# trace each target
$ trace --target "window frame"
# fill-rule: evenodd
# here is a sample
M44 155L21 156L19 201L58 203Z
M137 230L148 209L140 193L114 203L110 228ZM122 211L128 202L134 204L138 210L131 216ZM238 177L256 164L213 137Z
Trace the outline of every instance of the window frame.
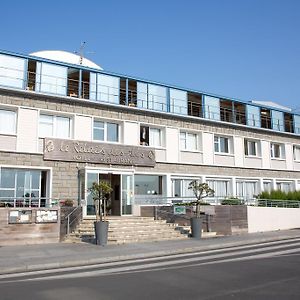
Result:
M285 160L286 156L285 153L284 144L273 142L275 143L270 143L270 155L271 159L284 160ZM279 152L279 156L275 156L277 149L276 151L275 146L276 146L280 147L278 148Z
M194 152L198 152L200 151L199 142L199 135L198 133L181 130L180 129L179 136L179 145L180 151ZM195 149L190 149L188 146L188 137L190 136L194 136L195 140ZM182 140L184 140L184 147L182 147ZM184 135L184 138L182 138L182 135Z
M39 116L38 131L39 134L38 135L39 138L48 138L67 139L72 139L73 137L74 132L73 127L73 117L66 115L58 115L45 112L40 112ZM68 137L61 137L57 135L57 118L64 118L69 119L69 132ZM52 133L51 135L47 135L41 134L41 116L53 117L52 118L52 123L51 121L52 127Z
M140 124L139 137L139 144L142 146L150 147L155 148L164 148L164 129L160 127L142 124ZM153 130L158 130L159 132L159 145L153 144L151 142L151 132L153 132ZM146 139L145 142L142 138L142 131L141 133L142 128L145 128ZM148 141L147 139L148 137Z
M14 118L13 123L13 130L12 132L1 130L1 127L0 130L0 135L6 135L13 136L17 135L17 118L18 114L16 110L11 109L4 107L0 107L0 111L2 111L6 113L12 113Z
M233 155L232 138L231 136L215 135L214 136L214 154L223 155ZM221 139L224 139L224 141L227 141L227 146L228 152L225 152L221 151ZM217 145L218 149L216 151L216 147ZM217 142L216 140L217 138ZM225 147L226 149L226 146Z
M247 157L261 157L260 150L260 142L259 140L249 139L245 138L244 141L244 155ZM250 152L252 152L253 148L251 147L250 146L251 143L255 143L255 154L251 154Z
M120 139L121 133L120 135L121 130L121 126L119 122L115 122L112 120L103 120L94 118L93 120L92 127L92 140L95 142L111 143L115 143L116 144L121 142L121 137ZM108 135L108 124L112 124L117 125L117 141L112 141L107 139ZM96 122L103 123L103 129L104 133L103 134L103 140L97 139L95 139L95 124Z
M293 145L293 160L297 162L300 162L300 145ZM298 149L299 155L296 155L296 151L294 150Z

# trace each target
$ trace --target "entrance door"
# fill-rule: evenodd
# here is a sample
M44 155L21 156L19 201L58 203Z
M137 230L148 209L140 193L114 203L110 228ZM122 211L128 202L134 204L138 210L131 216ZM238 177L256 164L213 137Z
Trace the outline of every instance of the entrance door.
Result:
M133 174L107 173L103 173L100 171L92 171L86 170L85 175L80 177L81 183L81 195L85 195L85 199L83 209L83 216L95 216L94 202L91 195L87 190L92 186L93 182L98 182L102 180L108 181L110 183L113 190L110 196L110 200L107 205L109 209L108 214L113 215L132 215L133 193ZM84 194L82 190L85 186ZM85 184L83 181L85 178Z
M122 202L122 215L130 215L132 214L133 196L133 175L127 175L123 174L121 175L122 181Z

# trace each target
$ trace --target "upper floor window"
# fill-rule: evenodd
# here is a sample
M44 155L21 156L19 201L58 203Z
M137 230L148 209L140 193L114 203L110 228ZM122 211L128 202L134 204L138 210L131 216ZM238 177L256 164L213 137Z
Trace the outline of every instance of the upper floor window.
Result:
M72 122L71 118L63 116L58 116L42 114L40 115L39 124L39 133L40 137L46 137L67 138L71 138L72 132L71 128L72 124Z
M300 161L300 146L294 145L293 148L294 160L299 161Z
M285 157L285 153L284 146L283 144L271 143L270 148L271 154L271 158L279 158L284 159Z
M94 120L93 129L93 139L99 141L115 142L119 142L119 124L116 123L106 122Z
M20 89L24 88L24 77L25 63L25 59L20 58L11 56L5 55L0 54L0 85L16 88L20 88Z
M15 134L16 132L16 112L8 110L4 110L0 109L0 134Z
M194 151L198 150L198 135L194 133L184 132L180 132L180 149L183 150Z
M146 126L141 126L140 129L140 144L146 146L161 147L162 145L162 130L158 128L153 128Z
M214 138L214 149L216 153L224 153L228 154L232 152L230 141L230 137L216 136Z
M38 62L36 68L36 91L65 96L67 93L67 67L41 62Z
M245 155L248 156L260 156L259 150L259 143L258 142L253 140L249 140L245 139L244 141L244 145Z

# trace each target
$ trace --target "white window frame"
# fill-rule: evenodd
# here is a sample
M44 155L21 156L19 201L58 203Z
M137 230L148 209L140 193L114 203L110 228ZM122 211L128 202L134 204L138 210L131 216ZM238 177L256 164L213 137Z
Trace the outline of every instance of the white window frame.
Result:
M180 131L179 139L180 149L181 151L198 152L199 150L199 134L195 133L196 132ZM194 140L195 138L195 149L190 149L188 146L188 138L192 136ZM182 141L184 141L184 145L182 148Z
M13 122L13 129L12 131L8 131L0 128L0 134L7 135L16 135L17 123L17 112L14 110L9 109L5 108L1 108L0 106L0 112L9 113L9 114L13 114L14 119Z
M93 141L99 142L116 143L120 143L121 128L120 123L116 122L115 123L112 119L111 121L98 119L94 118L96 119L93 119L92 133ZM108 132L108 124L113 124L117 125L118 130L118 134L117 141L109 141L107 140ZM104 129L104 140L101 140L95 139L94 135L95 123L96 122L100 122L104 124L103 131Z
M53 138L68 139L72 139L73 137L73 119L71 116L65 115L58 115L50 114L46 112L41 112L39 116L39 138L47 138L45 137ZM68 118L69 120L69 133L68 137L59 137L57 134L58 130L57 125L57 118ZM52 123L51 121L52 127L52 134L50 135L45 135L41 134L41 123L45 123L43 122L41 122L41 116L45 116L52 117Z
M217 154L225 155L229 155L233 154L232 141L232 137L230 136L214 135L214 153ZM221 151L221 139L223 139L227 141L227 146L228 152L225 152ZM216 151L216 144L218 148Z
M271 159L279 159L284 160L285 158L285 153L284 144L276 143L270 143L270 153ZM279 148L278 147L279 152L279 156L275 156L277 150L274 148L278 146Z
M140 133L141 131L141 127L143 127L148 128L149 132L149 136L148 137L149 139L148 144L144 143L145 144L141 144L140 134L139 137L139 141L141 146L144 146L156 148L164 148L164 137L165 135L164 128L153 126L146 124L140 124ZM151 143L151 132L155 131L153 130L158 130L159 132L159 144L155 144Z
M245 138L244 141L244 155L247 157L259 157L261 156L260 151L260 141L256 140L250 139ZM251 154L252 147L250 147L251 142L252 143L255 143L255 154Z
M300 161L300 145L293 145L293 157L294 161Z

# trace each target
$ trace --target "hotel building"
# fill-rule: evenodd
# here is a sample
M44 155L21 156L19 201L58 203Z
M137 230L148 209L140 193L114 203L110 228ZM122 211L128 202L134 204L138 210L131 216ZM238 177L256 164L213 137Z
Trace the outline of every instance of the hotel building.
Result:
M268 102L243 101L236 99L169 85L105 71L89 60L63 51L40 51L27 56L1 50L0 55L0 202L10 206L27 205L48 206L59 200L74 200L83 206L83 216L94 216L93 202L87 190L93 182L103 179L110 181L113 188L111 206L111 215L140 215L140 205L171 203L175 199L186 199L192 195L187 186L191 180L198 179L209 184L215 191L215 198L211 202L228 197L239 197L249 201L263 191L274 189L288 191L300 188L300 115L294 113L288 108Z

